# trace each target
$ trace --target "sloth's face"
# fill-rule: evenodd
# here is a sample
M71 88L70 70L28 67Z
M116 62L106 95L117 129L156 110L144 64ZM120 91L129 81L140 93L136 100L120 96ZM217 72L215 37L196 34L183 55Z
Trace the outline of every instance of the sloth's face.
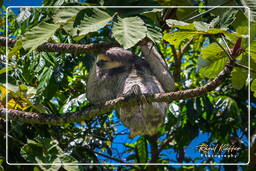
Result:
M107 56L103 54L99 54L97 57L96 63L97 67L101 68L99 69L107 70L117 68L123 66L124 66L124 64L120 62L112 60Z

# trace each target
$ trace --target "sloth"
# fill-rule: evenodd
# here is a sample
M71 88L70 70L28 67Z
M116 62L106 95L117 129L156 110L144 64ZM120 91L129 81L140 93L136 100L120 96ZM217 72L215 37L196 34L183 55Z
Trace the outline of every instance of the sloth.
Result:
M163 87L152 71L149 64L146 60L135 55L131 52L125 49L117 47L113 47L97 55L97 58L90 71L87 86L87 97L91 104L104 104L106 101L125 96L143 96L143 94L152 94L165 92ZM132 106L126 106L119 109L118 110L119 117L123 124L130 129L130 137L134 137L138 135L149 135L151 136L157 134L158 129L164 122L166 116L165 112L168 104L163 102L152 102L150 103L139 104Z

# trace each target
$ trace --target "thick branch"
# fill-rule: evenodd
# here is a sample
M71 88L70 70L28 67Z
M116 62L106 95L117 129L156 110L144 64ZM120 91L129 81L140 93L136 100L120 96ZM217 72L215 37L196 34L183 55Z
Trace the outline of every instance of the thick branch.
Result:
M93 52L109 48L115 46L120 46L120 45L116 43L102 42L98 42L100 43L82 44L77 44L59 43L58 44L52 43L45 43L39 46L38 45L37 51L44 52L55 52L74 53L84 53ZM8 46L10 47L14 47L16 42L16 40L14 39L8 39ZM4 37L0 37L0 46L6 46L6 38Z
M217 77L203 86L197 88L180 91L164 93L152 94L146 94L142 97L121 97L107 102L103 105L97 105L85 108L79 111L71 113L61 114L43 114L28 112L21 111L10 109L8 111L8 119L18 121L30 123L43 124L49 124L54 125L67 123L78 122L82 120L88 120L96 116L109 112L114 109L117 109L124 106L130 106L135 105L139 103L154 102L170 102L176 100L184 99L189 98L200 96L215 89L217 87L228 77L231 72L233 68L233 63L232 61L226 65L223 71L221 71ZM7 112L6 108L0 108L0 118L6 118L6 112Z

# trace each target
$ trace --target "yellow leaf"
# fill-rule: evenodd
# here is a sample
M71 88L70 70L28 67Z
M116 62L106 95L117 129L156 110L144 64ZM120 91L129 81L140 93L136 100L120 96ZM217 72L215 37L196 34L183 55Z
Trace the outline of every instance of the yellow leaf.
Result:
M18 103L14 100L16 99L11 98L13 99L9 100L7 106L8 104L8 108L13 109L20 109L24 111L25 110L29 108L31 106L29 104L25 103L22 101Z
M111 141L106 141L106 143L109 147L111 145Z
M9 93L10 93L10 90L7 91L5 87L1 85L0 86L1 96L1 100L4 100L6 96L6 92Z

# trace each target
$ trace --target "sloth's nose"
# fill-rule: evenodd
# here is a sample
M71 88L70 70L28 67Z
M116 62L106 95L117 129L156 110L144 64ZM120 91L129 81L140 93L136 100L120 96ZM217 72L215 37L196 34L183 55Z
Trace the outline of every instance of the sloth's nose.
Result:
M105 61L99 60L101 61L97 61L96 64L98 67L103 67L105 63Z

